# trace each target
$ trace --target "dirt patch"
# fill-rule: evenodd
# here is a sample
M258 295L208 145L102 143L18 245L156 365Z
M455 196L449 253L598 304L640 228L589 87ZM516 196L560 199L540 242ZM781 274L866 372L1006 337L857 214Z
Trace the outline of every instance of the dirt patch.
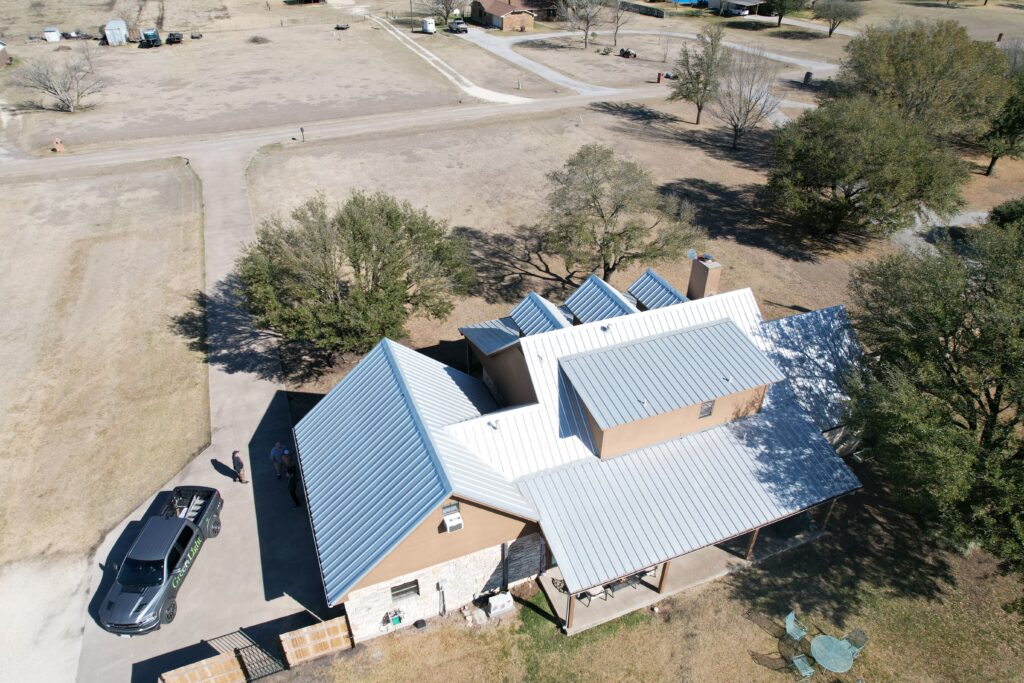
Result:
M0 429L9 444L1 457L0 484L8 493L0 507L0 564L44 554L87 552L110 527L180 468L209 438L207 371L200 358L170 327L171 316L187 308L189 293L203 286L203 249L200 187L194 175L178 161L165 161L103 174L81 174L60 178L30 178L4 184L5 216L0 232L7 265L0 274L0 295L7 305L0 355Z

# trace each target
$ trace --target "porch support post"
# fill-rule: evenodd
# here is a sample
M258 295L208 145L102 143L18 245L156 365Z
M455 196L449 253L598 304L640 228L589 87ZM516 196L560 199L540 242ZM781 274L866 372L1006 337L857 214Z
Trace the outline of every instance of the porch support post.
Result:
M761 527L757 527L752 533L746 549L745 558L747 561L751 560L756 542L758 538L759 532Z
M663 593L666 587L670 564L668 560L662 564L661 574L659 579L657 591L659 594Z
M575 601L573 598L574 597L572 593L568 593L567 600L566 623L566 630L567 635L572 625L574 613L574 609Z
M822 531L825 531L832 514L838 498L833 498L830 502L826 512L826 514L822 524Z

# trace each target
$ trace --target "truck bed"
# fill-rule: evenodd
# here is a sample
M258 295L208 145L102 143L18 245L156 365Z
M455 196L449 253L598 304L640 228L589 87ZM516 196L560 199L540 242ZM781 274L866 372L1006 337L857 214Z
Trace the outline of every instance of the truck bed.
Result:
M203 487L176 487L164 510L164 516L183 518L197 525L201 524L204 516L210 504L216 496L216 490Z

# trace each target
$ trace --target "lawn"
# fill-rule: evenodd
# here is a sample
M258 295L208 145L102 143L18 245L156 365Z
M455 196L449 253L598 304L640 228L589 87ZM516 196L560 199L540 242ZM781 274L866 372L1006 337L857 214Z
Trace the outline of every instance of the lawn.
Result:
M407 679L412 665L418 681L715 681L794 681L792 672L772 670L779 665L779 633L786 610L797 606L814 636L819 630L838 636L857 626L867 632L871 640L852 671L843 676L819 675L815 680L832 681L1009 681L1024 678L1024 634L1016 616L1005 613L1001 607L1021 590L1015 578L1000 575L992 557L978 550L965 556L945 549L916 521L892 508L871 471L860 471L867 491L847 500L838 509L827 536L749 570L669 598L658 605L658 612L640 611L568 639L550 619L550 608L541 592L521 600L517 618L501 625L467 629L458 615L432 624L424 631L410 630L372 640L348 655L337 658L323 677L337 681L390 681Z

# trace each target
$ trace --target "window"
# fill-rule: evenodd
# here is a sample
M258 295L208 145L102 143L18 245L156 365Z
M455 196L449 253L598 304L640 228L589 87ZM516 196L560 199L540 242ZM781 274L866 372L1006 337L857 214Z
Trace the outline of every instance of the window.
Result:
M393 601L409 598L420 594L418 580L414 580L409 582L401 584L391 587L391 596Z
M446 504L442 507L442 515L448 515L460 512L460 507L458 501L453 501Z
M716 401L713 400L709 401L701 402L698 418L701 419L706 418L711 416L713 412L715 402Z

